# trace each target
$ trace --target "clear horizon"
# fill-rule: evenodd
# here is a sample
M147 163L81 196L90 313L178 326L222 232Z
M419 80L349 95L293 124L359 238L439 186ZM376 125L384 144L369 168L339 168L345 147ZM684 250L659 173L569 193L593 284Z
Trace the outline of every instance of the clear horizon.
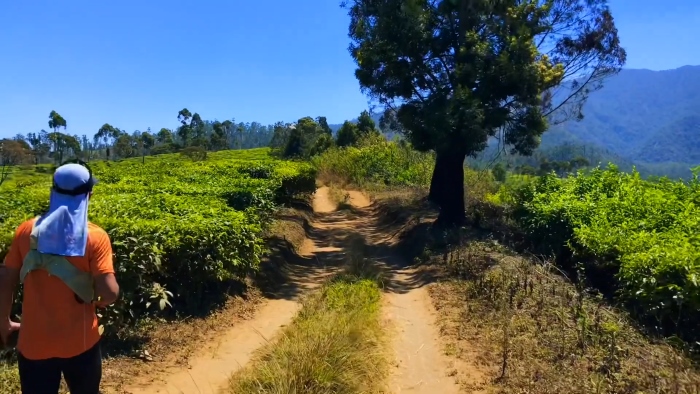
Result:
M127 131L177 127L177 111L185 107L208 120L226 120L269 124L279 121L292 122L303 116L326 116L330 124L337 124L356 117L368 105L354 76L354 64L348 52L347 15L337 1L309 0L304 2L232 3L216 0L197 2L182 0L168 3L162 0L145 3L128 0L117 5L78 0L67 3L39 0L32 2L7 3L0 18L0 36L13 38L0 43L6 61L0 65L0 138L48 129L48 113L54 109L68 121L67 133L92 136L102 124L108 123ZM694 38L700 36L700 2L681 0L662 7L650 0L631 2L611 0L610 4L628 59L625 69L669 70L688 65L700 65L700 52L689 50L695 46Z

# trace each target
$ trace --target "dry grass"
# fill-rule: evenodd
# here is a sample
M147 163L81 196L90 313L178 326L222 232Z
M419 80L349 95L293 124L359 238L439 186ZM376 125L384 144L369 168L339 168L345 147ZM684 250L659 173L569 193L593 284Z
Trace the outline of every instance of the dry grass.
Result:
M420 188L396 187L394 188L384 188L368 191L369 196L374 200L381 201L382 205L386 207L392 207L393 209L413 212L417 206L422 205L421 201L425 200L427 196L427 191Z
M325 168L320 168L322 169L317 169L317 177L316 186L319 187L328 186L332 184L336 185L340 188L346 187L347 183L343 179L343 177L339 176L329 169Z
M4 361L0 363L0 392L5 393L20 393L19 377L16 365L14 362Z
M277 212L276 219L263 236L269 241L277 239L281 239L289 243L287 246L291 248L293 252L299 252L306 238L306 231L311 221L311 207L306 210L291 208L282 208Z
M536 393L540 394L579 393L605 393L626 394L651 393L696 394L700 392L700 374L684 356L666 344L654 342L637 331L623 313L607 306L601 299L592 296L568 281L550 265L540 264L513 254L493 242L473 241L439 258L455 279L432 286L430 290L435 306L440 312L440 328L446 339L451 353L483 370L488 378L483 384L467 387L466 391L484 390L497 393Z
M380 271L366 261L358 250L362 244L359 239L353 248L346 272L335 278L304 300L302 310L292 323L280 334L279 338L262 349L256 359L245 368L232 376L228 392L240 394L252 393L289 394L325 394L380 393L388 368L385 333L380 322L379 312L381 293L377 278Z
M328 183L329 191L329 196L332 202L337 205L337 210L343 210L352 209L350 202L350 195L342 186L337 183Z

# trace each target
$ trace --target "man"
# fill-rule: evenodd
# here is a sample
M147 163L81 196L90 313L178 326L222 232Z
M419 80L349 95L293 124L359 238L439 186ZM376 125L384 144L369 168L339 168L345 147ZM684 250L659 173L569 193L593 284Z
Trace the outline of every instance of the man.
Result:
M96 181L85 163L79 162L60 166L54 173L48 212L38 218L26 221L18 227L0 275L0 335L4 344L13 332L19 331L17 348L19 374L23 394L49 394L58 392L62 373L71 394L98 394L102 372L101 352L99 347L100 333L95 307L104 308L117 300L119 289L114 273L111 242L106 231L87 221L89 201ZM19 282L24 284L21 324L11 321L10 316L14 294Z

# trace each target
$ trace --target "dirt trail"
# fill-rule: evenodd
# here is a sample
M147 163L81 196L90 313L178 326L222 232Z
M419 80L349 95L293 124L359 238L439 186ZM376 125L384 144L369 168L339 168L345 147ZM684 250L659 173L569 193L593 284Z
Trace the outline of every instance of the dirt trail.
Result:
M367 223L360 227L360 233L364 235L366 242L374 247L375 251L373 258L388 267L389 279L383 301L384 315L394 332L392 342L396 366L388 382L390 393L442 394L460 393L460 389L457 381L448 375L454 368L453 362L443 353L439 332L435 323L436 313L426 286L432 281L430 275L410 265L393 250L395 229L383 228L378 224L378 217L365 198L367 208L361 210ZM359 202L364 199L355 193L350 193L351 199L356 198Z
M298 301L279 299L268 302L256 313L253 319L237 324L216 343L212 344L212 349L192 358L189 363L191 368L179 368L164 378L165 382L158 382L145 387L130 387L126 392L147 394L164 393L174 394L179 393L219 393L228 381L230 375L249 361L255 350L266 343L276 333L278 329L289 323L299 308Z
M383 303L384 317L395 334L392 342L396 367L389 380L388 390L393 393L450 394L459 392L459 386L454 378L447 375L454 367L441 348L440 336L435 324L435 311L426 286L432 280L419 270L411 267L393 250L395 229L380 224L379 215L363 193L348 190L349 202L354 208L354 212L338 212L324 218L316 227L324 230L333 239L343 239L351 234L360 234L369 248L368 255L388 269L389 279ZM322 187L317 193L322 196L328 193L328 189Z
M250 361L256 350L273 338L279 330L291 321L300 308L299 295L320 285L344 260L344 248L348 246L348 236L359 235L365 240L369 256L387 267L390 279L384 302L384 317L395 332L393 347L397 367L390 378L388 390L393 393L449 394L458 392L458 387L453 378L446 377L450 366L440 348L439 335L433 323L435 314L425 286L428 282L417 272L407 266L392 249L392 231L379 225L378 216L368 198L360 192L350 191L348 201L354 209L337 211L337 205L331 200L328 188L322 187L314 194L313 207L316 217L309 232L309 237L301 247L300 256L312 264L289 264L287 271L289 280L273 294L267 294L268 300L250 320L237 323L216 341L189 360L190 368L173 368L168 375L156 382L127 388L127 393L134 394L218 393L227 385L229 376Z
M439 340L439 333L435 326L435 312L428 293L426 287L418 287L406 292L389 292L384 300L386 317L394 322L397 333L394 338L394 348L397 364L397 368L389 383L393 393L419 393L432 394L436 393L447 394L459 392L459 387L455 379L446 375L453 367L442 351ZM410 282L412 276L416 273L409 270L395 272L394 280L398 282Z
M319 247L313 237L305 240L300 251L302 257L312 262L308 264L291 264L286 267L287 282L273 293L267 294L268 298L251 319L235 323L233 327L218 338L216 342L204 345L200 352L189 360L189 367L172 367L165 376L150 379L151 381L129 386L124 390L130 394L184 394L219 393L227 385L230 375L245 365L252 357L255 351L272 339L281 328L290 323L300 308L299 296L318 286L337 269L332 258L342 249L325 246ZM330 200L327 190L322 189L314 196L313 206L316 213L324 214L335 210L335 205Z

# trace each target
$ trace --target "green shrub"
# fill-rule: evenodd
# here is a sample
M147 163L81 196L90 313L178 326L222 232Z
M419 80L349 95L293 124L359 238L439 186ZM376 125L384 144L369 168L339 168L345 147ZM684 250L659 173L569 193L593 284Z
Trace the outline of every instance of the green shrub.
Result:
M246 151L223 151L210 154L207 161L183 160L176 155L149 157L144 164L140 158L117 162L102 162L90 163L99 182L90 204L90 220L107 231L113 243L116 270L122 293L119 301L105 312L101 320L110 336L146 317L199 314L210 300L221 296L222 282L240 279L257 268L264 250L262 236L278 203L315 190L314 171L310 164L281 161L270 157L268 148ZM16 227L23 221L41 214L48 208L51 177L48 173L40 181L22 188L0 186L0 260L6 255Z
M430 154L417 152L408 145L386 141L383 136L371 136L361 141L357 146L341 148L332 148L312 160L318 171L319 176L322 180L331 181L341 181L360 186L367 186L373 184L392 186L425 187L429 185L434 163L434 157Z
M180 153L181 156L186 157L193 161L202 161L207 159L207 151L204 147L196 146L191 146L183 149Z
M500 199L510 205L520 226L526 231L534 244L546 247L560 255L567 251L582 268L592 284L612 292L637 315L663 328L665 334L677 334L687 338L697 337L700 320L700 213L700 184L697 178L688 183L663 180L654 183L643 180L637 172L623 173L613 166L606 169L597 168L586 174L582 173L562 180L550 174L512 188L502 188Z

